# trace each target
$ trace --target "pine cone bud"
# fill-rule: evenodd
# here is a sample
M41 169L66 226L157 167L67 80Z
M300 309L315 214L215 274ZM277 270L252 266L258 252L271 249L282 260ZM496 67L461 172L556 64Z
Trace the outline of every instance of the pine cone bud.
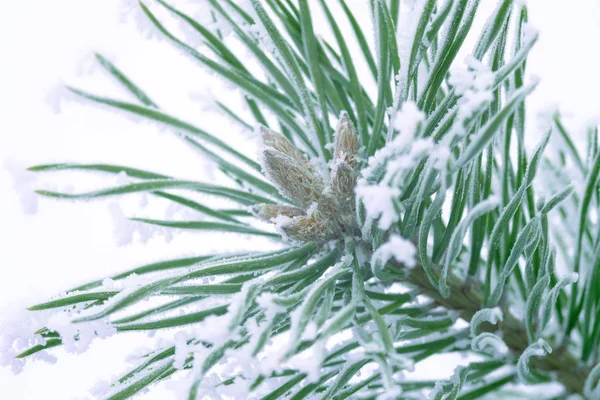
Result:
M301 165L305 165L307 169L314 171L314 167L310 163L306 157L295 147L293 143L280 133L266 127L260 125L260 131L264 146L278 151L293 159Z
M355 209L355 187L358 174L349 164L342 160L339 160L332 165L330 179L331 194L336 203L335 214L337 220L340 228L345 234L352 235L358 234Z
M291 218L297 216L301 216L305 214L304 210L294 207L285 205L271 204L257 204L253 206L252 205L251 210L252 214L258 218L264 221L269 222L273 219L281 215Z
M268 179L276 185L281 193L296 203L303 208L306 208L314 202L318 202L324 189L324 183L322 177L315 170L310 170L287 155L277 150L267 148L263 153L262 163L264 172Z
M297 216L290 219L285 219L278 225L278 229L286 236L291 239L304 242L313 241L325 241L333 239L339 234L336 230L337 225L332 218L324 215L318 211L316 203L313 203L305 216Z
M334 160L344 160L350 167L355 168L358 161L358 150L359 146L357 133L355 128L345 111L344 110L341 114L336 128L334 142Z
M341 209L337 211L343 212L347 212L354 209L354 189L356 185L357 178L357 174L353 168L348 163L343 160L337 160L331 167L330 182L331 192L336 199Z

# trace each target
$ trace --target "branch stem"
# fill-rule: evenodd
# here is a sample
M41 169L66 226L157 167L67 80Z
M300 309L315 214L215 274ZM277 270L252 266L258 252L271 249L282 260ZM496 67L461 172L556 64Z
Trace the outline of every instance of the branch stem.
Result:
M464 280L451 272L446 280L450 291L449 297L445 298L432 286L424 271L419 265L409 271L406 283L416 286L427 296L440 305L448 309L457 311L465 321L470 321L474 314L481 309L483 302L483 293L477 285L465 285ZM560 347L555 343L549 342L554 351L543 358L533 358L531 364L534 368L555 374L557 381L564 385L568 392L573 393L583 394L584 383L590 369L579 362L565 347ZM524 322L515 316L507 310L503 310L504 318L500 327L486 323L482 324L482 331L488 331L501 330L503 340L515 356L519 357L529 344ZM440 269L436 268L433 272L439 277ZM398 268L405 268L398 264L394 265Z

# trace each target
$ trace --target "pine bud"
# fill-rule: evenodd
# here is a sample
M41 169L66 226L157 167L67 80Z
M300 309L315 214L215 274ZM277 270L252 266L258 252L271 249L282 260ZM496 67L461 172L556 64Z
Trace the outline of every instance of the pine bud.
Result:
M283 135L265 127L259 127L265 147L262 159L263 173L279 189L280 193L295 202L300 208L281 205L261 204L253 206L252 211L257 218L274 223L277 230L286 238L301 241L325 241L338 238L342 235L354 235L359 234L355 214L355 189L358 173L356 169L359 160L358 153L358 137L355 129L346 112L342 112L336 129L334 145L334 157L331 164L331 171L327 185L321 175L302 153Z
M355 204L355 187L358 174L349 164L342 160L337 160L332 166L330 178L331 197L334 199L336 205L334 214L338 222L340 229L346 234L355 236L358 232L356 221Z
M280 133L266 127L260 125L260 131L264 146L278 151L293 159L301 165L305 165L310 170L314 170L313 167L305 156L284 136Z
M264 221L269 222L273 219L281 215L291 218L291 217L300 216L305 214L304 210L294 207L285 205L271 204L257 204L253 206L252 205L251 210L252 214L258 218Z
M304 242L313 241L325 241L333 239L338 235L336 222L330 217L325 215L318 211L316 203L313 203L305 216L297 216L290 219L281 219L282 223L278 224L278 229L286 236L291 239Z
M273 149L267 148L263 153L262 163L264 172L268 179L276 185L281 193L305 209L314 202L318 202L324 189L324 183L322 178L316 171L307 169L305 165L300 164L296 160L281 152Z
M341 208L341 209L337 211L346 212L354 208L354 189L356 185L357 178L357 174L351 166L345 160L338 160L332 165L330 177L330 183L331 191Z
M343 160L352 168L356 167L358 160L358 150L359 146L357 133L353 125L346 112L342 111L336 128L334 142L334 160Z

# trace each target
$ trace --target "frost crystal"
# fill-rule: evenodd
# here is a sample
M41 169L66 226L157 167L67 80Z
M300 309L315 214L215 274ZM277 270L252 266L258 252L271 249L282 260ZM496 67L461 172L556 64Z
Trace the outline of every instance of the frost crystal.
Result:
M377 400L394 400L398 398L402 393L402 388L397 385L390 389L386 389L384 392L377 395Z
M416 247L412 242L398 235L391 235L388 241L378 248L373 255L373 259L378 261L384 263L393 258L400 263L409 268L415 267L416 263Z
M34 189L37 179L36 175L32 172L27 171L25 167L15 161L7 160L4 165L5 169L13 176L13 187L18 195L24 212L29 215L32 215L36 213L38 209L38 196L35 194Z
M482 109L483 106L491 101L493 97L491 90L494 82L494 75L490 68L472 56L469 56L464 60L467 65L467 69L455 67L451 69L449 82L461 97L459 101L457 119L454 125L459 127L467 123L470 118L474 116L477 111ZM462 132L454 132L452 136L463 133Z
M46 340L42 335L36 334L30 334L44 325L49 317L49 313L35 313L35 314L20 312L9 314L6 310L2 310L2 314L0 314L0 366L10 366L13 373L17 374L21 372L25 363L25 359L16 358L16 356L33 346L46 344ZM40 352L32 355L34 358L53 363L56 359L45 352Z
M116 243L119 246L124 246L129 244L133 242L134 234L135 230L134 223L125 217L121 208L118 203L114 202L108 205L108 209L113 223L113 232Z
M363 200L368 218L373 219L378 219L378 225L380 229L388 229L394 223L398 221L399 216L395 208L395 201L401 194L398 188L391 187L384 185L359 185L356 189L356 195Z
M106 397L106 396L111 388L111 384L108 381L104 380L100 380L89 389L89 393L93 395L98 398L102 397Z
M417 106L414 102L410 101L404 103L400 112L396 114L396 117L393 122L394 129L401 133L399 135L404 135L407 139L415 136L419 124L424 123L425 115Z
M494 81L494 75L488 67L472 56L467 56L465 59L468 69L456 68L453 69L450 77L449 82L454 88L458 95L464 95L470 92L480 92L488 90L492 85Z
M144 12L138 1L130 0L121 0L121 13L119 17L119 22L126 24L132 23L146 39L162 39L163 37Z
M261 44L267 52L276 56L278 55L276 47L261 22L257 22L249 27L249 31Z
M522 40L525 44L526 43L530 42L536 39L539 34L539 30L529 22L527 22L523 25L522 30Z
M386 174L381 181L397 186L402 184L402 172L412 167L434 147L432 140L428 138L418 138L419 128L422 124L424 117L422 113L413 102L406 102L395 118L394 125L399 132L399 134L385 146L377 151L368 161L368 166L363 170L362 175L367 180L371 178L387 164Z
M71 101L75 102L80 100L66 87L66 85L61 81L56 82L46 90L45 96L44 100L52 112L57 114L61 112L65 103Z
M64 348L67 352L74 353L83 353L88 349L92 341L96 338L106 338L116 333L116 329L106 320L100 320L88 322L84 324L74 324L68 314L64 313L59 313L53 315L47 322L47 328L60 334Z
M308 381L313 382L317 382L321 376L321 366L325 355L324 352L324 344L321 342L317 342L308 350L293 357L289 361L289 366L307 374Z
M399 134L369 158L367 167L362 170L362 177L358 182L356 194L364 203L368 218L373 219L379 218L378 227L385 230L399 220L399 213L401 209L399 198L401 191L405 184L406 174L422 160L429 156L436 147L431 138L419 138L418 134L424 118L423 114L413 102L406 102L396 117L394 124L395 128L399 130ZM448 153L443 150L437 150L436 155L443 162Z
M188 344L187 342L190 338L185 332L181 331L175 334L175 354L173 367L179 370L183 369L185 365L185 361L189 355L190 351L188 348Z
M269 320L271 319L278 313L285 311L285 308L281 306L274 303L273 298L276 296L272 293L268 292L263 292L257 297L256 302L262 309L265 314L265 317Z

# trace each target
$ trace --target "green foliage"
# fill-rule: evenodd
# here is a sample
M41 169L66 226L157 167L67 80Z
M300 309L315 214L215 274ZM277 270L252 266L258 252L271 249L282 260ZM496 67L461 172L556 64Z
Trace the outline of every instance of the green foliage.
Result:
M126 166L99 164L55 164L30 167L37 173L73 169L127 175L134 183L77 194L37 191L42 196L71 199L97 199L145 192L204 214L208 220L172 221L136 218L136 222L168 228L210 230L271 237L281 250L233 255L202 255L143 266L112 277L119 285L109 288L100 280L78 287L50 301L30 307L30 311L55 310L58 316L70 311L67 325L51 319L37 331L29 347L18 350L17 358L33 357L55 346L75 347L88 338L126 331L147 331L176 328L187 334L145 355L139 365L119 378L104 396L111 399L126 399L161 381L180 375L191 400L215 390L247 398L277 399L416 398L424 392L434 399L475 399L531 384L540 394L549 389L542 384L552 379L559 384L553 399L572 393L599 399L600 325L600 155L597 128L590 129L586 155L581 154L557 112L532 153L525 147L525 101L537 84L524 82L527 55L538 37L527 23L527 7L519 2L502 0L481 31L466 68L454 69L476 16L479 0L420 1L412 7L397 0L370 0L373 31L364 30L347 1L253 0L247 9L230 0L208 0L204 6L218 22L230 26L233 36L264 71L264 77L254 76L218 29L203 25L168 1L138 4L160 34L204 67L241 89L248 111L217 102L224 114L246 127L270 122L286 152L269 148L288 175L275 175L273 164L261 165L234 144L159 108L149 95L107 58L97 54L98 63L129 92L134 102L102 97L74 88L69 89L84 100L166 126L216 164L232 181L222 185L191 181ZM458 352L470 356L468 366L458 367L447 380L412 380L401 375L423 360ZM171 33L155 12L160 9L190 28L204 43L201 51ZM234 210L216 210L182 195L187 192L223 197L240 205ZM276 226L299 242L290 243L252 217L246 207L275 213ZM339 147L342 124L347 140L357 140L360 152ZM134 273L143 283L129 287L125 283ZM370 97L366 81L373 76L377 87ZM565 145L548 151L550 140L561 140ZM573 185L566 170L573 169L578 181ZM319 12L327 30L314 24ZM316 202L300 200L305 190ZM356 40L356 53L350 51L349 41ZM321 36L333 33L334 43ZM210 378L216 370L221 381Z

